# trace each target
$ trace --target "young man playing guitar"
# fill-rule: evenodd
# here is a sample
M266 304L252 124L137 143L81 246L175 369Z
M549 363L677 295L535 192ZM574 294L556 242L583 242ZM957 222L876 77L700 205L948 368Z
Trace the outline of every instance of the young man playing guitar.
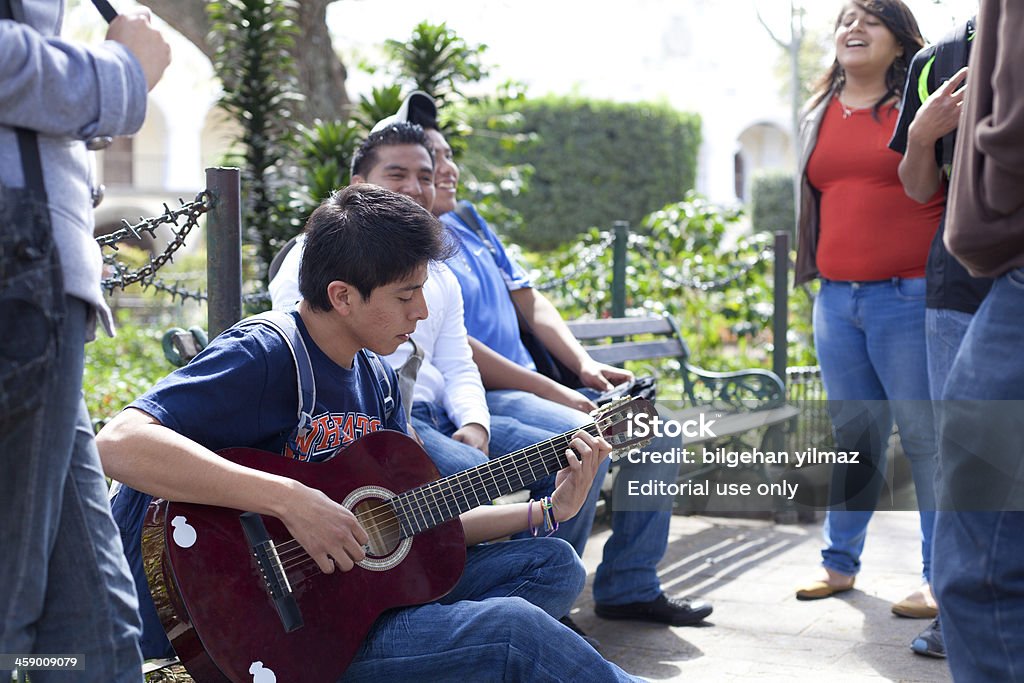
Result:
M337 571L373 574L362 567L370 540L361 518L319 490L292 479L237 464L213 451L235 446L258 448L298 460L323 460L362 435L382 429L405 430L400 398L387 406L388 387L398 386L393 371L384 369L374 354L390 354L427 315L421 291L429 262L447 257L449 249L439 222L410 199L370 185L354 185L325 201L309 220L300 284L304 300L293 314L309 353L318 389L309 432L296 428L296 375L294 359L280 335L261 325L230 329L214 340L193 362L171 374L102 429L97 441L106 473L130 486L170 500L255 512L279 520L325 576ZM612 449L606 441L582 430L573 435L547 512L540 503L478 507L460 516L468 548L464 571L456 586L443 598L421 606L391 610L376 619L344 674L344 680L524 680L538 676L553 679L632 680L549 615L564 615L583 586L584 571L572 548L558 539L544 538L476 545L520 531L537 520L561 521L572 517L583 503L597 467ZM346 612L346 595L330 600L338 612ZM251 667L263 669L267 656Z

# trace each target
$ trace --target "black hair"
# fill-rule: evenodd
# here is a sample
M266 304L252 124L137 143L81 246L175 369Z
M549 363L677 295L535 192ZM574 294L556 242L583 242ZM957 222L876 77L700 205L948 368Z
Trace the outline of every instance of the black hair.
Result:
M902 95L910 63L914 55L924 47L924 41L915 17L909 8L900 0L854 0L843 5L835 22L834 30L838 28L850 5L854 5L876 17L892 32L902 49L902 54L898 56L890 66L886 74L886 91L873 106L873 112L876 118L879 110L884 104L894 98ZM841 90L845 80L845 71L836 58L830 68L816 84L809 108L813 108L829 97Z
M433 148L425 134L423 127L414 123L404 122L396 122L380 130L370 134L360 145L353 156L351 166L351 176L359 175L366 178L379 161L377 150L381 146L404 145L402 144L421 145L426 149L433 165Z
M410 198L371 184L355 184L333 193L310 216L305 226L306 240L299 270L299 289L303 297L314 310L325 311L332 309L326 289L331 282L340 280L354 286L366 301L374 289L406 278L419 267L431 261L444 261L454 253L454 246L447 231L435 217Z

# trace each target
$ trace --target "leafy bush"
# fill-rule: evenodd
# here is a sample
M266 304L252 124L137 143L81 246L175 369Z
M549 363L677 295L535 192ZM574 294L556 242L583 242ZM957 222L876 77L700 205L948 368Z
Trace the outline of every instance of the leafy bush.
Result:
M477 159L498 167L529 166L532 170L527 193L513 185L503 188L502 203L522 216L522 225L498 226L503 232L530 249L547 249L566 242L592 226L607 227L615 220L624 219L637 226L645 214L669 202L680 200L694 184L700 138L700 119L696 114L682 113L660 104L624 104L574 98L549 97L541 99L505 99L498 103L484 103L467 108L467 120L473 129L468 141L475 155L462 161L470 175L488 175L485 168L481 174Z
M87 407L94 422L104 422L114 416L133 400L153 386L157 381L174 369L163 355L161 341L163 330L157 327L130 322L128 314L120 314L116 338L110 338L100 332L95 341L86 345L83 387Z

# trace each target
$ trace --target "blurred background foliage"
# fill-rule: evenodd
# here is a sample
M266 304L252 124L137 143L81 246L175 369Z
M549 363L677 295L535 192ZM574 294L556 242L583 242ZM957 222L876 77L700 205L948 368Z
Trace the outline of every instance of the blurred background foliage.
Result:
M223 106L241 125L234 158L246 169L242 186L247 204L243 266L246 292L264 291L267 266L281 244L299 231L308 213L333 190L348 183L352 152L375 122L393 113L411 89L426 90L443 102L440 121L462 170L460 194L472 201L509 246L534 272L536 286L544 288L566 318L609 316L612 270L609 230L616 219L631 224L627 272L628 314L672 314L680 323L697 364L712 370L771 366L772 274L771 232L793 226L791 176L755 179L753 220L740 209L716 207L692 192L701 138L700 117L659 104L602 102L575 97L529 98L520 82L505 82L486 98L466 97L466 86L487 75L486 46L470 44L445 25L421 22L406 41L387 41L388 64L376 66L394 77L394 85L375 89L356 103L346 117L298 126L288 117L296 98L289 59L267 60L267 54L281 56L295 36L292 4L263 0L224 0L209 4L215 32L223 33L215 65L225 87ZM203 304L167 305L166 295L132 288L111 298L120 322L117 339L101 338L87 348L86 397L93 417L101 420L117 412L173 368L161 352L160 338L166 328L205 325ZM810 326L810 290L798 289L790 296L790 365L815 364ZM162 271L160 275L205 290L205 249L201 246ZM243 73L233 65L248 61L251 68ZM249 27L240 33L232 17Z

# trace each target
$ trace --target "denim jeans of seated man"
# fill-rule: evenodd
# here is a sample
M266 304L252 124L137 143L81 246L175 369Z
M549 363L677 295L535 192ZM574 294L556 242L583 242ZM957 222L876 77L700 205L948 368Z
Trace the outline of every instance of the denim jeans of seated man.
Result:
M58 352L50 364L41 404L31 415L0 433L0 514L3 549L0 565L0 653L76 654L84 658L85 669L71 674L39 670L32 673L32 681L70 680L101 683L139 681L142 661L138 645L140 628L135 590L107 500L107 490L81 390L88 306L83 301L67 296ZM3 332L10 339L32 328L12 322ZM21 339L21 343L43 346L41 339ZM0 670L0 680L10 680L10 672Z
M628 511L618 510L612 513L612 533L603 550L603 560L597 571L594 584L594 600L603 604L622 604L654 600L662 591L657 574L657 566L666 551L672 504L670 495L627 501ZM525 392L503 390L487 392L487 401L492 417L513 416L521 421L558 434L580 426L591 419L576 411ZM626 459L619 459L617 482L629 480L675 482L678 475L679 463L642 462L631 463ZM644 450L664 452L681 447L680 437L654 439ZM580 514L573 522L579 526L570 530L585 544L594 517ZM585 508L596 500L606 469L597 475ZM614 497L624 501L617 491ZM574 544L581 553L583 548Z
M466 568L457 586L440 601L422 606L393 610L378 618L365 643L342 680L370 682L396 680L507 681L551 680L609 682L638 680L606 660L575 633L552 618L567 613L584 584L585 570L576 553L563 541L555 539L532 539L477 546L468 550Z
M902 447L910 462L920 510L935 510L934 479L936 456L934 417L930 403L925 335L925 278L897 279L873 283L854 283L823 280L813 309L815 342L839 450L861 451L860 466L839 465L833 468L831 503L824 526L825 546L822 552L824 566L850 576L859 572L867 527L881 491L887 456L887 438L894 418L899 430ZM933 527L926 515L921 521L923 579L929 580Z

